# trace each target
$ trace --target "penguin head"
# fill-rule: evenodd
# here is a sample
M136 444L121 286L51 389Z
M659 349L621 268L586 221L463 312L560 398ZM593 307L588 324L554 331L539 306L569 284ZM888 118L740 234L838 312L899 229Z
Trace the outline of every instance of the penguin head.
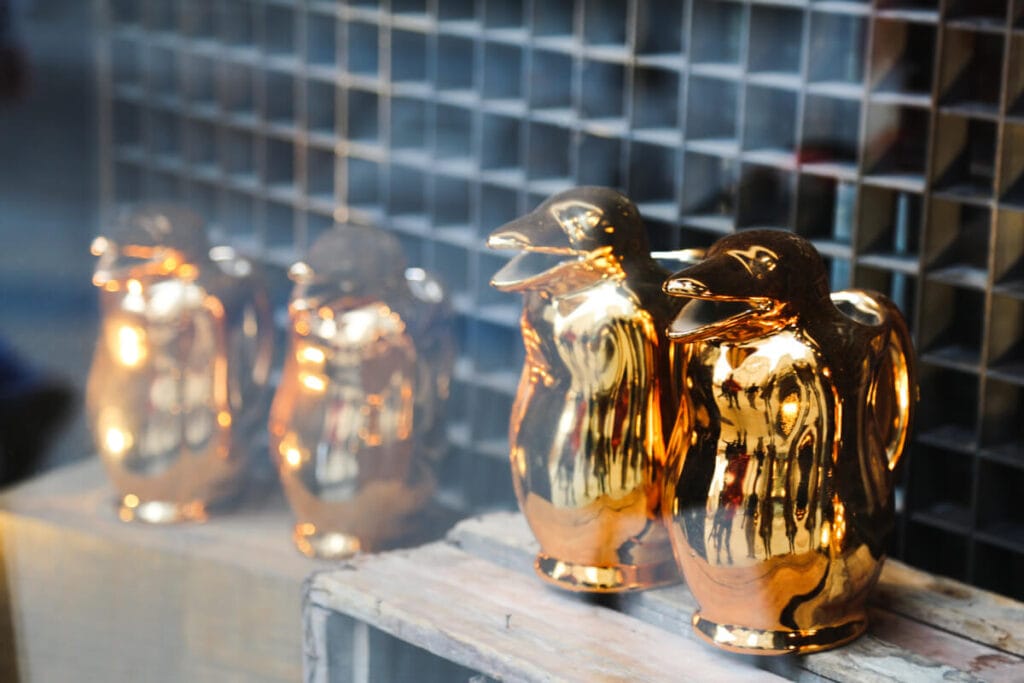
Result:
M93 255L99 257L93 280L97 286L104 286L109 282L150 272L169 273L184 264L198 264L207 260L210 246L206 236L204 221L199 215L179 204L145 203L120 211L107 234L94 239L90 248Z
M323 233L311 246L305 259L292 265L288 276L296 284L292 295L293 304L302 301L302 307L316 308L344 296L374 295L379 296L401 284L405 268L405 258L397 238L386 231L366 226L349 224Z
M598 262L619 263L636 256L648 258L649 246L644 226L636 206L625 196L611 189L598 187L580 187L554 195L532 212L495 230L488 238L487 247L499 250L516 250L521 252L493 277L491 285L503 291L544 289L556 281L572 278L574 271L593 270Z
M825 264L815 248L805 239L789 232L778 230L749 230L725 236L710 247L704 260L671 276L664 284L665 293L720 305L709 318L707 306L690 305L683 309L668 332L670 338L680 341L688 341L726 336L731 332L741 332L761 322L768 322L783 313L796 314L814 307L831 307Z

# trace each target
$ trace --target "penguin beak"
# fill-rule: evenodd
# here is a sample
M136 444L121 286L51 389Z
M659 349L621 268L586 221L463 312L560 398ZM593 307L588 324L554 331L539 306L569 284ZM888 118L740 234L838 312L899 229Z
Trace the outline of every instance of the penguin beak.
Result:
M515 250L521 252L495 274L490 284L501 291L514 291L528 289L545 274L570 260L575 261L583 255L571 247L566 234L561 228L546 212L536 211L507 224L492 232L487 241L488 248L498 250Z
M576 254L569 243L566 233L546 213L535 211L528 215L504 225L492 232L487 241L488 248L499 250L513 250L560 254Z
M663 290L669 295L695 299L681 310L666 332L670 339L681 342L690 342L727 336L728 331L773 308L775 304L771 298L750 293L749 276L734 259L720 254L706 259L673 275L664 283Z
M674 296L714 300L724 297L730 299L735 299L728 294L736 289L727 287L728 271L733 270L732 264L719 255L709 257L670 276L664 283L663 290L668 294Z
M673 277L666 281L664 287L664 291L669 294L675 296L695 298L699 298L707 292L707 287L700 281L689 277L683 278L677 278Z

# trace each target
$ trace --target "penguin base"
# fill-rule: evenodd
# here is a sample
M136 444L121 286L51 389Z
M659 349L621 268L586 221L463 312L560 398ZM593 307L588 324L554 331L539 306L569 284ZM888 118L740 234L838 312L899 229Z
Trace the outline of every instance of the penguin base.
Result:
M565 561L540 553L535 560L534 567L538 575L547 582L561 589L577 592L608 593L615 593L639 590L672 584L680 581L680 577L675 561L671 558L661 563L642 565L624 565L592 566Z
M735 625L719 624L706 619L698 611L692 618L693 628L697 635L710 644L731 652L750 655L771 655L808 654L844 645L863 634L867 626L866 614L860 614L850 621L838 625L806 630L764 630Z
M118 519L125 522L139 522L151 524L198 523L206 522L208 518L207 507L202 503L198 501L185 504L161 501L141 501L135 494L127 494L116 501Z
M293 541L299 551L308 557L313 558L336 560L347 559L359 553L363 548L363 544L358 537L338 532L320 531L312 524L297 524L294 529L293 536Z

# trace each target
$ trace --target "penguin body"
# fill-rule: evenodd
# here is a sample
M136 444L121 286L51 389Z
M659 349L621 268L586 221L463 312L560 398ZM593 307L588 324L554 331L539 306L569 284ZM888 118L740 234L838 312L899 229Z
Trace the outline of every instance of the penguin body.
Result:
M290 272L296 283L290 303L291 333L290 348L269 418L271 451L285 492L297 520L292 538L306 555L340 558L358 551L379 549L419 530L418 514L428 503L434 491L436 461L443 450L439 437L454 355L454 341L448 323L448 309L441 285L422 269L406 269L399 243L392 235L373 228L351 225L323 234L313 246L307 260L294 265Z
M157 523L205 519L211 507L218 507L236 496L245 480L249 449L246 436L260 415L271 362L273 334L269 302L251 263L225 247L209 247L201 217L174 205L144 204L124 210L105 236L95 238L91 249L98 259L92 283L99 288L102 322L86 389L87 414L101 459L122 499L120 519Z
M524 307L521 324L526 354L510 425L510 444L513 481L519 503L542 548L536 567L541 577L571 590L618 591L674 580L676 573L658 510L664 458L664 420L676 407L670 352L662 331L680 305L659 290L666 273L650 257L643 225L634 206L623 195L600 188L580 188L554 197L529 215L492 233L489 246L523 251L495 276L492 284L499 289L524 293Z
M878 577L893 516L891 471L906 439L913 372L909 335L897 309L883 296L858 290L829 294L823 261L808 242L790 232L748 231L723 238L709 249L705 261L673 276L665 283L667 292L696 299L676 319L668 336L682 342L688 390L681 407L669 448L670 483L663 506L677 558L701 607L694 621L698 633L724 647L755 653L813 651L857 637L866 624L863 602ZM720 640L722 624L743 632L743 638L731 643ZM812 634L830 628L827 639Z

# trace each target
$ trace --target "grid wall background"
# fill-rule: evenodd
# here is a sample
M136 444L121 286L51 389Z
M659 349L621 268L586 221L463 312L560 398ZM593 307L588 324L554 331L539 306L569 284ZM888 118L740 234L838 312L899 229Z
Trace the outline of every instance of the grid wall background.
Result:
M1024 0L552 0L351 0L98 0L101 24L102 180L105 208L149 198L186 200L209 219L214 240L228 242L266 265L281 314L289 290L283 272L320 233L344 221L377 225L399 235L410 262L439 272L452 291L462 345L452 399L451 450L442 472L447 501L467 510L513 503L507 463L507 423L522 355L517 326L519 301L486 286L505 259L483 248L484 235L562 189L583 183L621 187L640 205L656 249L703 246L739 228L789 228L811 239L829 262L834 290L856 284L889 293L909 316L920 356L922 397L914 442L904 462L896 554L919 566L1023 598L1024 547L1024 369Z

